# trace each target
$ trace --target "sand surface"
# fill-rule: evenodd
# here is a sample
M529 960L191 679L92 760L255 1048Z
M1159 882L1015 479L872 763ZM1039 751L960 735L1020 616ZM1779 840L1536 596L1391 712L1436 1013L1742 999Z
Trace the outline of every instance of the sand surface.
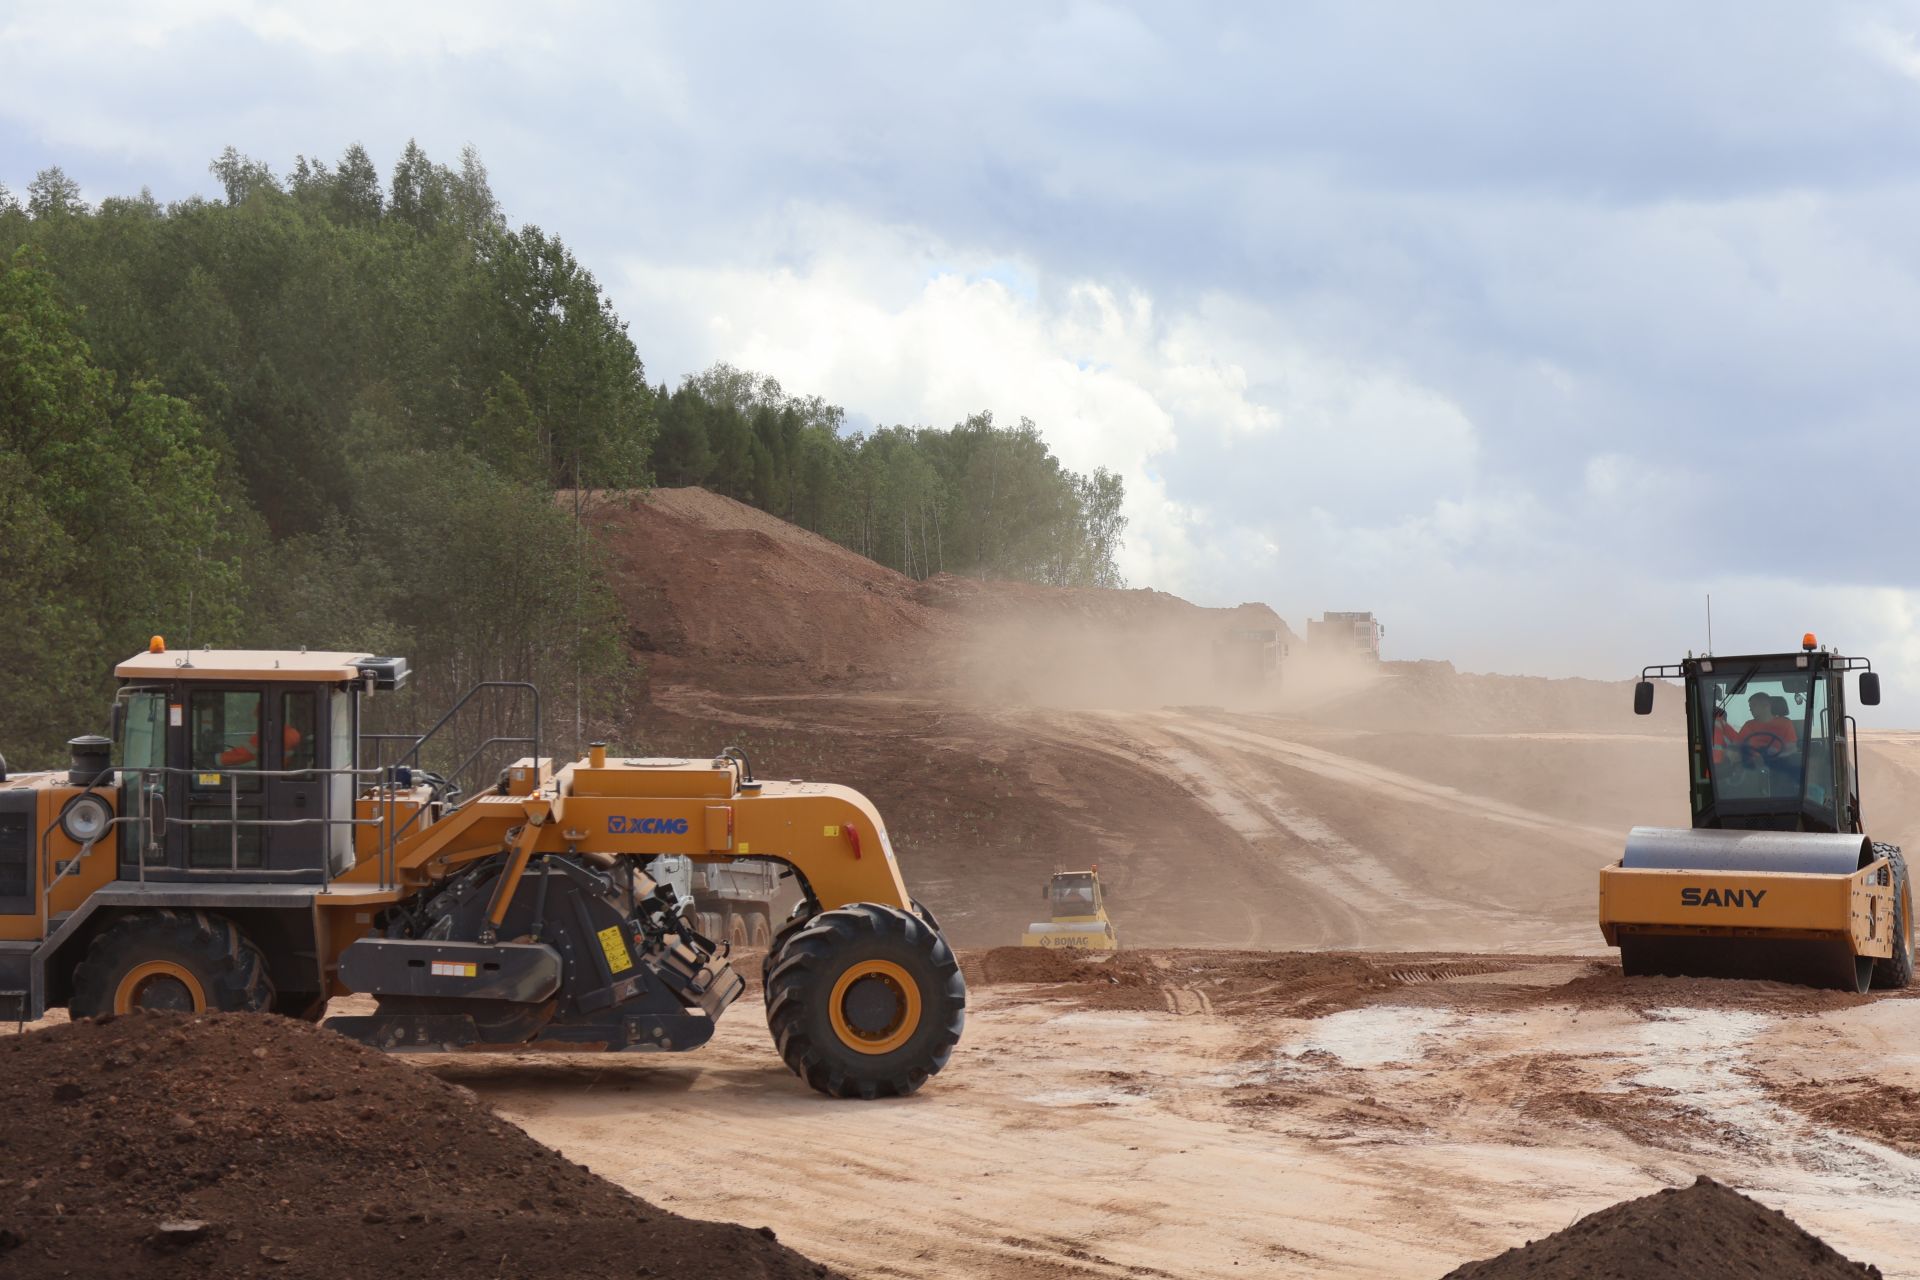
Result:
M1354 978L1355 957L1330 957L1321 976L1296 968L1282 985L1264 982L1264 958L1168 952L1131 961L1166 968L1151 1009L1115 1007L1099 982L981 983L979 956L968 1034L948 1071L914 1099L849 1108L797 1091L751 1016L734 1016L701 1054L634 1061L440 1061L435 1073L472 1088L533 1135L606 1177L683 1212L725 1202L731 1215L768 1224L803 1253L861 1276L1437 1277L1456 1265L1546 1235L1605 1205L1708 1174L1787 1214L1843 1252L1895 1276L1920 1276L1920 1145L1809 1115L1808 1084L1862 1075L1920 1090L1920 999L1814 993L1766 984L1625 980L1603 963L1575 957L1383 956L1367 961L1378 985ZM663 1154L663 1132L685 1145Z

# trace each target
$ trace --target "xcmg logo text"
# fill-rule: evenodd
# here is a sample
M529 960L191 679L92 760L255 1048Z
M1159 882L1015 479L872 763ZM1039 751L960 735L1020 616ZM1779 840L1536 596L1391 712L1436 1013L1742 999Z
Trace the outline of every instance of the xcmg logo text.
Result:
M609 819L608 829L611 834L666 834L685 835L690 828L686 818L666 818L613 816Z

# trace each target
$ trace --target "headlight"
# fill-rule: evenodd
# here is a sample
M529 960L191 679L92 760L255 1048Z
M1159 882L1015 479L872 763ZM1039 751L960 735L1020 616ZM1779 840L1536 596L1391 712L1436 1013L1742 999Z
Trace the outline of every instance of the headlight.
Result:
M112 811L105 801L94 795L81 795L73 799L62 812L60 822L63 832L75 842L84 845L97 841L108 829L113 819Z

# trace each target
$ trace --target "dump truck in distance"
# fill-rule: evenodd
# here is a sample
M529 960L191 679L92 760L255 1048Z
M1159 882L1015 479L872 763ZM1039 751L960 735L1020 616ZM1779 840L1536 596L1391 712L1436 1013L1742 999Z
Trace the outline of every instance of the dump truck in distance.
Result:
M1351 655L1374 661L1379 659L1385 630L1371 612L1326 612L1320 620L1308 619L1307 636L1309 646L1320 654Z
M802 902L771 943L763 967L766 1018L780 1057L815 1089L838 1097L910 1094L945 1064L963 1028L965 991L957 962L932 916L909 897L881 817L867 798L842 785L758 780L745 754L730 747L707 759L619 757L600 745L564 764L540 754L539 691L519 681L477 685L425 734L377 734L365 728L363 702L408 682L405 660L356 653L169 651L158 636L149 651L119 664L112 737L74 738L70 769L0 780L0 990L30 1019L58 1006L79 1017L148 1010L272 1011L318 1020L332 995L372 995L374 1012L329 1018L326 1026L391 1051L666 1051L698 1048L744 988L725 939L710 937L680 898L644 870L664 854L702 865L757 857L791 870ZM512 757L481 786L423 768L429 749L465 707L482 697L518 700L525 733L490 738Z
M1606 943L1619 947L1625 973L1764 978L1859 991L1906 987L1913 977L1913 891L1900 848L1869 839L1862 820L1857 735L1846 705L1846 675L1858 671L1861 703L1879 703L1879 679L1866 660L1825 650L1810 633L1796 652L1726 657L1708 655L1644 669L1635 693L1635 713L1651 714L1657 680L1680 680L1687 713L1690 828L1634 827L1620 861L1600 871L1599 920Z
M657 883L673 887L678 897L690 905L696 925L709 937L727 940L734 948L769 948L780 914L775 906L780 894L782 873L775 864L757 859L737 859L729 862L699 864L676 854L653 859L645 869Z

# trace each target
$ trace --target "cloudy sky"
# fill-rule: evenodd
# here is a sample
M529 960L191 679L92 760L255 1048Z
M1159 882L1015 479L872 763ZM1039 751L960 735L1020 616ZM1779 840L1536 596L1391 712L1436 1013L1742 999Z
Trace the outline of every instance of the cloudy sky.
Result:
M1889 691L1920 684L1920 584L1911 493L1920 457L1920 4L1446 4L666 6L527 4L49 4L0 2L0 180L19 192L39 167L60 163L91 198L149 187L161 199L218 191L206 163L229 143L284 172L299 152L329 159L357 140L387 167L410 136L444 161L475 145L511 218L559 232L595 271L629 324L656 383L727 359L847 406L853 422L948 424L977 409L1034 418L1068 465L1123 473L1132 521L1123 563L1130 580L1212 603L1267 599L1295 624L1323 609L1373 608L1387 622L1391 657L1449 657L1468 669L1621 676L1703 644L1709 591L1721 651L1784 646L1810 628L1892 670ZM1920 723L1920 693L1896 704Z

